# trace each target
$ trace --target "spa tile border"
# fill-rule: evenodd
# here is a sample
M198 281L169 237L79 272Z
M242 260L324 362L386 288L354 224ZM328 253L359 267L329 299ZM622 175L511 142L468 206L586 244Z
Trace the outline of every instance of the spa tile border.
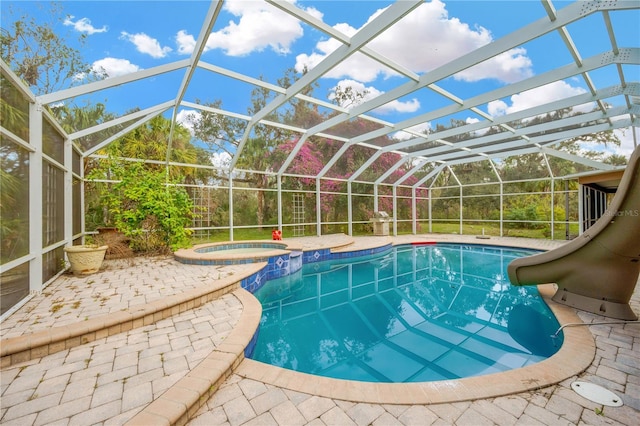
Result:
M274 257L283 256L288 256L292 253L292 249L287 246L287 244L281 241L261 240L246 240L248 241L211 243L200 244L187 249L179 249L174 254L174 258L179 262L184 264L203 265L231 265L267 262ZM223 248L248 248L261 247L264 245L277 245L281 247L277 248L269 248L259 253L239 253L235 252L229 253L225 252Z

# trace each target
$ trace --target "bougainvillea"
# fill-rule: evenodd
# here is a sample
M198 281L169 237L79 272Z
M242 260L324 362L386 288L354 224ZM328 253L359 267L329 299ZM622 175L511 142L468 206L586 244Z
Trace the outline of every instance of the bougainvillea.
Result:
M343 146L344 142L323 138L309 138L301 146L286 169L286 173L305 176L301 178L289 181L285 189L316 191L316 176L320 173L339 150ZM375 153L375 149L356 145L352 145L345 151L320 181L320 190L322 194L321 210L324 217L328 217L338 207L339 193L346 193L346 180ZM394 167L401 158L399 154L388 152L381 155L371 164L367 168L357 179L362 181L373 182L386 172ZM299 142L298 138L283 143L271 153L270 160L273 170L279 170ZM391 186L379 186L378 209L390 212L394 209ZM401 179L409 170L405 165L394 170L386 180L387 183L393 183ZM410 209L411 205L410 190L401 188L405 197L398 199L399 206ZM373 213L372 209L364 205L354 207L367 210L360 212L359 217L370 217ZM417 182L417 177L410 176L402 184L410 186ZM418 197L426 197L427 189L421 188L415 192ZM314 197L313 193L307 196Z

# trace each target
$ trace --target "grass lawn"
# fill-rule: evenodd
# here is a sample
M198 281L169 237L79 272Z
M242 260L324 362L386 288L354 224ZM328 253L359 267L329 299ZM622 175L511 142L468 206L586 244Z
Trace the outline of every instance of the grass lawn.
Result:
M255 228L240 228L234 230L234 241L259 240L271 240L271 231L276 228L270 225L261 229ZM542 239L548 239L551 233L548 226L539 229L513 228L504 226L504 236L520 237ZM463 223L463 234L468 235L482 235L484 230L484 235L496 236L500 236L500 229L498 224L494 223ZM193 238L193 244L200 244L210 242L221 242L230 240L228 231L224 230L218 231L211 231L209 237L201 238ZM433 233L452 234L459 234L459 222L453 222L446 223L442 222L434 222L432 226ZM565 240L565 226L563 222L562 224L556 224L555 229L554 239L559 240ZM571 223L570 226L570 236L575 237L578 233L578 224ZM418 233L428 233L428 225L423 223L421 229ZM359 236L372 235L369 232L354 232L354 236ZM401 232L401 234L408 234L411 232Z

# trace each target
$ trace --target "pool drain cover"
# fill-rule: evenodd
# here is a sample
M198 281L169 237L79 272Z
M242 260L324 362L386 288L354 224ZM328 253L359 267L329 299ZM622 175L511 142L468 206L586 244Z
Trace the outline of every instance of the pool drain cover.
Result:
M572 389L577 393L587 399L602 405L611 406L622 406L623 404L622 399L612 392L598 385L587 382L576 381L571 384Z

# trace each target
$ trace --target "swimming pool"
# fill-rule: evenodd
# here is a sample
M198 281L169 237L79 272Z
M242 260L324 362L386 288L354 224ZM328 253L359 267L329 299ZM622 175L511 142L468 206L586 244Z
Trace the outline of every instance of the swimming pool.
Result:
M425 382L476 376L515 369L536 363L553 355L562 345L562 334L555 341L550 337L560 326L534 287L512 287L507 279L506 267L512 259L534 253L528 250L474 245L438 244L425 246L397 246L383 254L364 258L308 264L295 274L269 281L254 294L263 304L263 315L252 359L289 369L327 377L370 382Z

